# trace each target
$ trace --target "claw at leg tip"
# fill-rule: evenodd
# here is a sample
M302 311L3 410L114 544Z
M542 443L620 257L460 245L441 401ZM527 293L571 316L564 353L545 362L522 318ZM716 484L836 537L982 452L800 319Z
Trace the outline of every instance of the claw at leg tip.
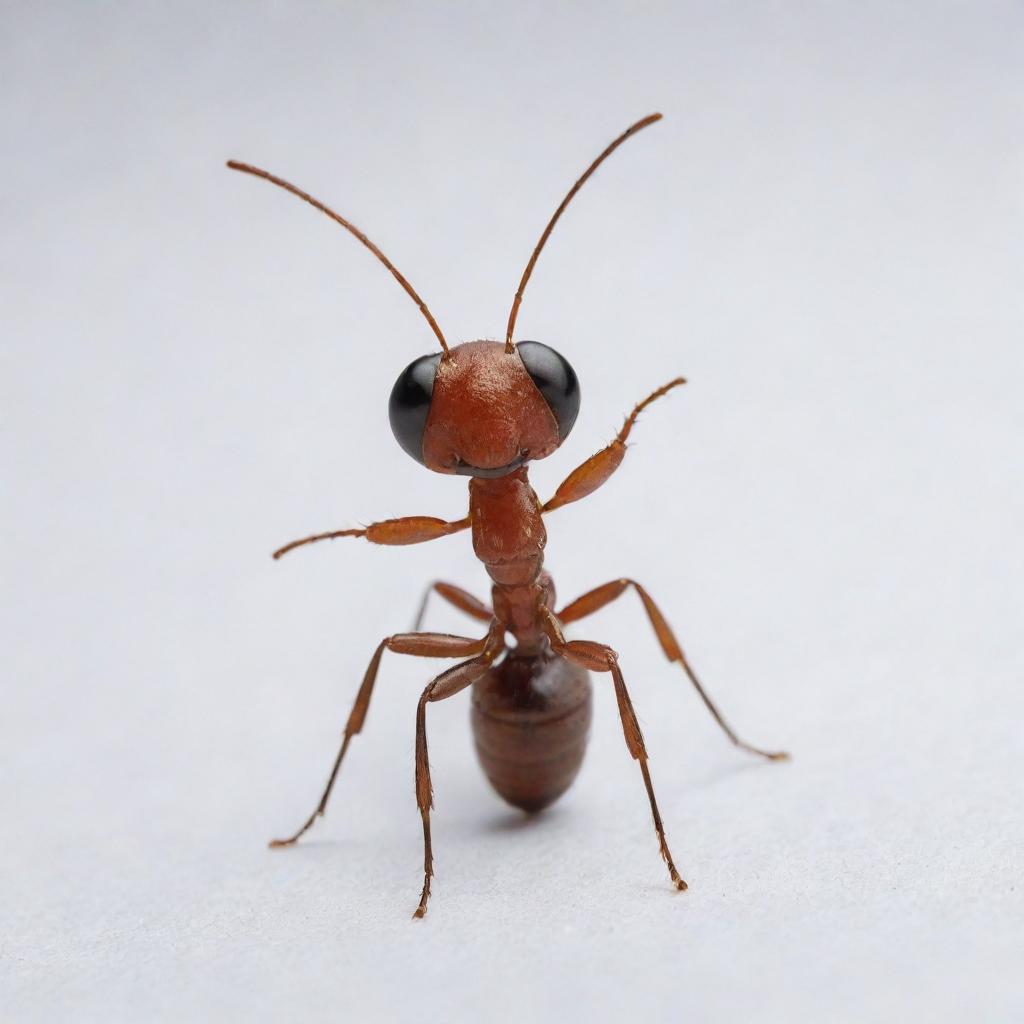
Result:
M672 882L679 891L685 891L689 888L687 884L679 874L674 865L670 863L670 874Z

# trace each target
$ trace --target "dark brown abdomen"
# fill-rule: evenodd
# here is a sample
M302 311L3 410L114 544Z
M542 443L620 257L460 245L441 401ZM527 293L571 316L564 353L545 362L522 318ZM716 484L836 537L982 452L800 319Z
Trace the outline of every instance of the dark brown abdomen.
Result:
M506 801L529 812L537 812L555 801L571 785L583 760L591 718L591 686L588 672L550 654L537 657L516 657L513 653L488 671L472 687L472 726L479 760L492 786Z

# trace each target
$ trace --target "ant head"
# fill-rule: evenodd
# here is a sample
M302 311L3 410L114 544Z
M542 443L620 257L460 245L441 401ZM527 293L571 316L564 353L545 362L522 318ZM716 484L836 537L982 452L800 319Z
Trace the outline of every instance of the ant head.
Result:
M531 460L543 458L555 451L569 433L579 412L580 392L577 377L568 361L553 349L536 341L524 341L513 347L494 341L474 341L457 346L447 354L426 355L412 362L399 377L390 396L389 413L392 429L403 450L433 471L481 477L503 476Z
M500 477L535 459L550 455L569 434L579 410L580 392L576 375L569 363L553 349L534 341L513 342L515 324L525 289L543 247L569 202L606 158L633 134L662 118L656 113L637 121L608 145L569 190L544 229L520 280L508 320L505 342L475 341L450 348L432 313L408 281L374 243L350 222L306 192L264 170L235 161L228 161L228 167L266 180L310 204L344 228L379 259L420 310L440 344L442 352L417 359L403 371L392 391L389 408L392 429L403 450L433 471L483 477Z

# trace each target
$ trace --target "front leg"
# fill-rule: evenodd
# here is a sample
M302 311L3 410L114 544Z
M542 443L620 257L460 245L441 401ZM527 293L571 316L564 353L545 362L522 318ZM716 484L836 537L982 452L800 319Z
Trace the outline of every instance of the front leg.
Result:
M384 545L405 545L425 542L459 532L470 526L469 517L456 521L447 521L433 517L413 516L377 522L361 529L348 529L317 534L291 542L272 553L275 560L297 548L311 543L343 537L363 537L372 543Z
M586 497L605 483L620 465L626 452L626 441L641 412L654 401L676 387L686 383L685 378L676 378L660 388L636 405L612 443L591 457L571 473L558 488L555 494L543 507L543 511L547 512Z

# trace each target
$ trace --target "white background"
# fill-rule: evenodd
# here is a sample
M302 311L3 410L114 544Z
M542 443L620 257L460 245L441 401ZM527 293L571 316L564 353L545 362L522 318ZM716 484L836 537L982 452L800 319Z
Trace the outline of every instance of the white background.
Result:
M4 661L0 730L0 1015L6 1020L1021 1020L1024 627L1022 63L1024 10L1018 3L461 4L6 4L0 17ZM385 401L398 371L434 344L425 323L379 265L339 229L283 192L223 170L228 156L257 162L309 188L369 231L423 293L452 341L501 336L516 281L543 224L572 180L620 129L655 108L667 117L618 152L578 196L540 260L518 330L560 348L581 376L584 410L566 447L533 473L541 495L610 437L633 402L679 372L692 383L645 413L624 467L597 496L550 517L548 559L563 598L625 573L643 581L666 611L714 696L747 739L793 750L790 765L759 764L729 748L677 669L665 663L632 595L574 631L618 648L646 734L670 840L691 891L674 896L658 856L643 789L602 678L589 757L574 789L547 815L528 821L493 797L473 759L466 697L430 708L437 879L428 919L411 923L422 871L412 754L415 700L435 665L387 658L366 729L352 747L328 817L299 849L268 852L266 839L296 827L314 805L367 659L380 636L408 628L422 586L437 575L487 593L467 535L401 550L340 541L272 564L268 551L295 536L403 514L464 515L465 481L428 474L389 435ZM432 627L473 632L474 624L437 607Z

